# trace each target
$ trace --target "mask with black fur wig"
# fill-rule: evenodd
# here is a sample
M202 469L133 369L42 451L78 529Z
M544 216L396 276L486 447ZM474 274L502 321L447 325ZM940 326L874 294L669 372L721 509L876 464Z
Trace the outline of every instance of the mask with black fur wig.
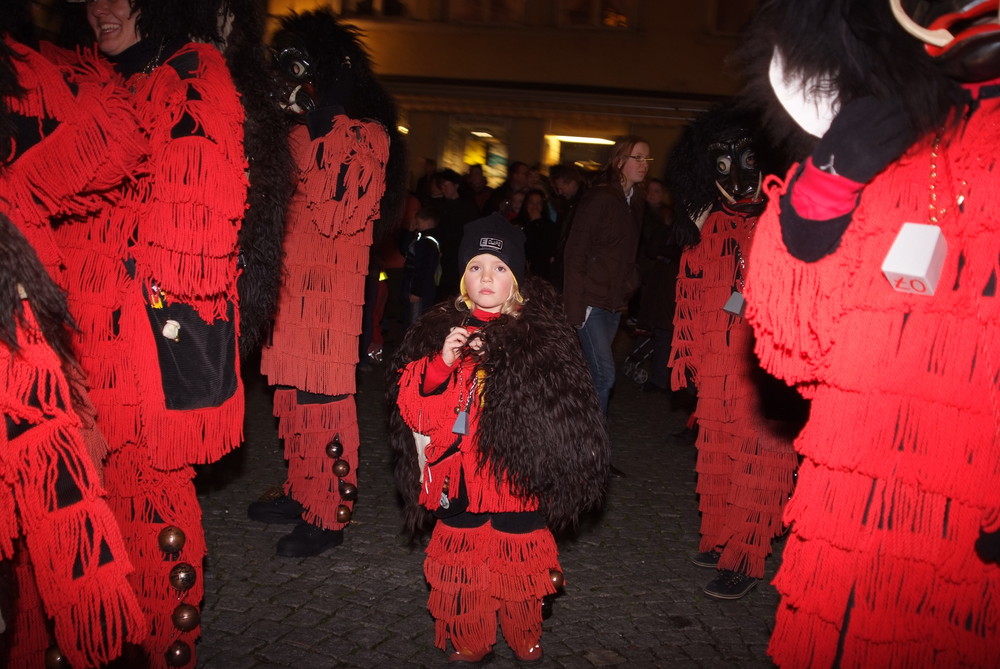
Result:
M669 154L665 174L673 199L683 214L677 217L674 227L674 235L682 248L695 245L700 239L700 227L705 215L718 205L735 212L748 215L759 215L766 205L761 186L767 163L760 149L761 143L756 136L757 120L752 114L729 107L717 107L702 115L688 126Z
M65 295L44 269L34 250L14 224L0 212L0 343L14 350L20 348L16 335L17 326L24 323L24 310L21 294L22 288L45 338L51 348L58 354L65 364L73 364L69 335L75 324L68 310Z
M556 531L573 527L583 512L603 502L610 461L610 446L596 396L574 331L565 318L560 297L549 283L537 278L529 278L519 287L526 301L517 315L503 315L484 326L486 349L480 362L487 369L483 389L483 407L476 436L480 466L488 468L495 478L507 478L516 494L538 499L549 526ZM418 504L420 472L413 434L403 420L396 402L401 371L408 363L439 351L448 332L467 318L469 311L447 301L423 315L408 331L387 367L387 400L390 417L390 440L394 450L397 486L404 499L405 526L414 536L431 528L433 515Z
M892 14L888 0L769 0L758 10L734 56L734 62L743 69L747 83L742 96L746 104L763 112L763 125L772 143L793 160L802 160L812 151L820 135L810 135L794 120L777 98L771 83L772 64L777 51L786 80L806 83L806 88L814 99L827 100L834 109L851 101L866 96L899 101L912 126L922 134L943 126L951 114L965 103L966 97L955 80L929 56L922 43L904 31Z
M375 238L380 239L388 227L398 223L405 191L406 173L405 145L399 132L395 102L374 74L370 57L360 40L362 34L356 28L340 23L328 7L299 14L293 13L281 19L279 30L273 35L271 45L275 83L275 94L281 106L305 123L304 115L314 110L340 107L347 116L356 119L372 119L382 124L390 137L390 153L386 168L386 189L380 204L380 217L375 226Z

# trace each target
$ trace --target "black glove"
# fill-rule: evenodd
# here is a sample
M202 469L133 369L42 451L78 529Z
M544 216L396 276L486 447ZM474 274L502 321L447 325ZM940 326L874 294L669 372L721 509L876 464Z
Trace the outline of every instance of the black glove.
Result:
M864 184L869 182L888 165L900 157L917 140L917 133L897 101L888 101L869 96L852 100L843 106L814 150L811 157L814 165L821 170Z

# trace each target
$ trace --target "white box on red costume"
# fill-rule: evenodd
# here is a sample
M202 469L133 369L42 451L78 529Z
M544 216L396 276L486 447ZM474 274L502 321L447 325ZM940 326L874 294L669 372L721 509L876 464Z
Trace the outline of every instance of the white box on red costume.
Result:
M896 291L927 295L933 295L941 275L947 252L947 243L939 227L935 225L912 223L904 223L883 262L882 269L885 276Z

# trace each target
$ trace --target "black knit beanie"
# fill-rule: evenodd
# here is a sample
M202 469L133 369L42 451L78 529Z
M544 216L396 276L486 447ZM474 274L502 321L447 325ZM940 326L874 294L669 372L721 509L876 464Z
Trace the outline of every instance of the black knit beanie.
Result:
M489 253L501 259L510 269L517 280L523 280L525 272L525 235L521 230L510 223L504 216L496 212L488 216L472 221L465 225L458 256L459 266L463 272L471 258L484 253Z

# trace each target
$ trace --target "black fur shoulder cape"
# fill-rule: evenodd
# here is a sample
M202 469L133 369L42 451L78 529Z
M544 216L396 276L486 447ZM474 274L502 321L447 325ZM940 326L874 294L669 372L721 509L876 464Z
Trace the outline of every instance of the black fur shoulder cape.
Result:
M549 526L556 531L575 527L582 512L600 505L604 497L610 464L609 440L590 377L575 332L566 319L559 297L551 285L540 279L528 279L521 288L526 300L518 316L502 316L488 324L484 405L477 435L481 465L490 468L497 477L506 475L514 490L539 499ZM395 452L397 485L404 499L406 527L413 535L429 528L433 519L417 502L420 475L412 432L403 421L396 403L400 373L407 363L439 351L450 328L460 324L468 312L445 302L423 315L408 331L388 366L387 391L391 442Z

